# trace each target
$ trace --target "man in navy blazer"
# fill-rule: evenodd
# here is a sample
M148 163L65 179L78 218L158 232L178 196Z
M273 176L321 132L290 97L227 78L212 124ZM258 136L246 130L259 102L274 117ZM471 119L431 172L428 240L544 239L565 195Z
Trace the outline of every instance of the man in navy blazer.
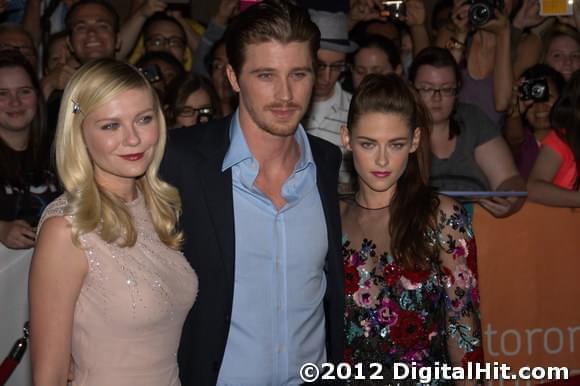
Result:
M240 107L232 116L197 127L172 130L160 174L171 184L178 188L182 201L181 225L185 236L184 252L199 277L199 294L184 326L178 357L182 385L284 385L302 383L298 369L305 363L340 362L344 345L343 330L344 299L337 184L341 155L337 147L323 140L308 136L299 122L307 110L316 74L315 63L320 34L306 11L285 1L265 0L242 13L232 21L226 32L226 46L229 62L227 74L234 90L239 93Z

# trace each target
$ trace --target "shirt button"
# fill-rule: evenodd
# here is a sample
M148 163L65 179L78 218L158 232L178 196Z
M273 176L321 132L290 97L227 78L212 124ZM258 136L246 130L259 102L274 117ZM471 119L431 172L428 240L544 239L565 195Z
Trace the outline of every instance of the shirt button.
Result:
M277 351L279 354L282 350L282 347L283 346L279 345L277 347Z
M281 306L280 303L278 303L277 308L278 312L279 311L281 310Z

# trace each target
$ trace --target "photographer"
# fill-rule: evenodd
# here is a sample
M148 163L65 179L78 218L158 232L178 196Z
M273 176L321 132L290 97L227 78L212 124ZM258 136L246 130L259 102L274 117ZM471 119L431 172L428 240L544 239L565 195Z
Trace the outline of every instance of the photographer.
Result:
M462 68L463 87L459 95L459 101L475 104L483 110L496 126L500 127L504 114L510 104L512 92L511 88L513 77L511 54L511 30L508 15L511 9L511 5L509 1L505 4L500 0L471 0L467 2L460 0L455 0L450 23L447 28L441 28L437 36L436 45L443 48L447 48L453 55ZM487 15L494 15L486 18L482 8L487 9Z
M520 175L526 180L529 175L532 167L538 155L541 142L548 133L551 127L549 115L552 108L561 94L565 81L561 74L549 66L542 64L538 64L525 71L521 79L515 82L514 87L513 105L510 109L504 130L504 135L510 146Z
M528 179L529 199L545 205L563 207L580 207L580 179L578 174L580 158L580 139L579 112L577 107L580 102L580 71L576 71L564 88L561 96L552 109L550 119L553 129L546 136L542 142L542 147Z

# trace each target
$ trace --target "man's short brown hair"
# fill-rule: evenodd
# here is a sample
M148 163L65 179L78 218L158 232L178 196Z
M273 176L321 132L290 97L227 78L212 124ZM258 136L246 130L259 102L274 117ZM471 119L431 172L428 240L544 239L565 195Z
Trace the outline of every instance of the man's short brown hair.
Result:
M320 32L318 28L311 20L307 11L285 0L264 0L241 13L232 20L225 33L226 49L228 60L234 71L238 76L245 61L245 50L247 45L252 44L272 41L276 41L284 44L292 42L308 42L314 66L320 42Z

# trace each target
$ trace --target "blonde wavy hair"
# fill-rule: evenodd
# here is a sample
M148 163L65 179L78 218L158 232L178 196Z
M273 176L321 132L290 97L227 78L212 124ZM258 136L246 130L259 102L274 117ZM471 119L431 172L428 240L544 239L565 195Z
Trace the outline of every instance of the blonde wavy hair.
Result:
M131 215L123 200L96 184L93 163L85 145L82 126L85 117L97 108L123 92L134 89L144 89L150 92L154 101L154 114L160 127L159 139L154 152L152 160L144 175L137 179L137 185L143 196L157 234L162 242L174 249L179 249L183 240L183 234L176 227L181 210L181 202L178 191L173 187L159 179L158 170L163 156L166 139L166 126L160 103L154 90L141 73L131 65L110 59L102 59L87 63L76 71L65 89L61 104L55 142L57 171L64 188L68 203L64 213L72 217L73 241L79 246L79 236L96 230L103 240L110 243L114 242L123 247L136 245L137 235Z

